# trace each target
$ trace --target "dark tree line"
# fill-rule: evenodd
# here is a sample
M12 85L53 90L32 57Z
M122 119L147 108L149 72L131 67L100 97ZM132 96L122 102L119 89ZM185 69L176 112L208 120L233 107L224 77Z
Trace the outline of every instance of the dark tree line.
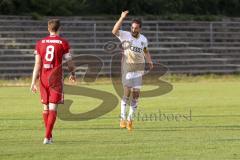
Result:
M138 15L156 15L179 14L202 15L215 15L236 16L240 16L240 0L0 0L0 14L15 15L28 15L34 13L41 15L54 16L59 15L57 16L90 15L118 15L121 11L126 9L130 10L131 14Z

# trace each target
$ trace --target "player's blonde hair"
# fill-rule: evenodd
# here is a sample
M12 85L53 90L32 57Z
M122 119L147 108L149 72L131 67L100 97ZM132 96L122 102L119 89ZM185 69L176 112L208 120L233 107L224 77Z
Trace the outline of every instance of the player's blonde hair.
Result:
M58 19L50 19L48 22L48 29L53 32L57 32L59 30L60 26L60 20Z

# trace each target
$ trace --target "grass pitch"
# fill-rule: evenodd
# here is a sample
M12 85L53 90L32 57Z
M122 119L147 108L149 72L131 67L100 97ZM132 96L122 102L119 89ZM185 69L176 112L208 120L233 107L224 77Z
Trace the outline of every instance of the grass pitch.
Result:
M236 81L225 82L225 81L203 81L199 82L177 82L173 83L173 90L169 93L162 96L150 98L141 98L139 104L138 113L138 117L135 118L134 131L130 132L124 129L119 129L119 115L120 109L119 105L111 112L97 119L86 121L63 121L58 119L54 131L54 145L43 145L44 132L41 114L42 108L39 99L39 95L32 95L27 87L0 87L0 159L9 160L37 160L41 159L62 160L78 160L82 159L86 160L91 159L97 160L128 159L134 159L143 160L150 159L173 160L217 160L240 159L240 86L240 82ZM71 98L74 102L71 108L71 112L76 113L88 111L98 105L101 101L91 98L79 96L72 96L66 95L66 99ZM106 91L116 94L111 84L102 85L91 85L91 87ZM150 118L151 114L159 116L159 112L167 117ZM153 86L146 86L142 89L147 90ZM185 117L190 116L191 119Z

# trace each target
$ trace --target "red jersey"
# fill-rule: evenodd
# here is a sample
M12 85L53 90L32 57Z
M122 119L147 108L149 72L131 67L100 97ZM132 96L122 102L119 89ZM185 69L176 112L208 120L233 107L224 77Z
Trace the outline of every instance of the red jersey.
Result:
M37 42L35 50L35 53L41 56L42 64L41 69L41 73L39 74L43 75L39 78L43 78L46 76L52 71L58 67L62 68L59 66L63 64L62 63L63 55L69 53L69 48L70 50L69 44L66 40L62 38L57 35L51 35Z
M66 40L62 38L57 35L51 35L37 42L35 50L35 54L36 54L40 55L42 64L41 62L40 79L40 89L42 97L42 102L44 103L48 103L50 101L55 102L57 103L60 99L62 92L63 79L62 72L62 61L64 54L68 54L70 49L69 44ZM55 96L52 98L48 96L50 95L54 95L49 93L51 92L57 92L56 94L60 96ZM57 97L59 98L54 98Z

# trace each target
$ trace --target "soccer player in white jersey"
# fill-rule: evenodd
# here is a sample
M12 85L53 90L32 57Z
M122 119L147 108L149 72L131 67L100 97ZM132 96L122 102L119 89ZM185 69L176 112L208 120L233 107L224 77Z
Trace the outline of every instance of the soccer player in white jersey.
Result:
M121 101L121 113L120 128L127 128L130 132L133 128L133 121L134 113L136 112L138 104L138 99L140 94L140 90L142 85L142 75L144 74L145 58L150 69L154 68L153 67L152 59L148 50L148 41L144 35L140 34L142 25L141 21L136 19L132 21L131 26L131 32L120 30L120 28L124 20L127 16L129 12L125 11L121 13L121 16L114 26L112 32L123 44L124 51L123 55L122 66L122 81L124 88L124 94ZM126 115L127 105L131 94L132 94L132 98L130 103L130 107L129 112L127 117Z

